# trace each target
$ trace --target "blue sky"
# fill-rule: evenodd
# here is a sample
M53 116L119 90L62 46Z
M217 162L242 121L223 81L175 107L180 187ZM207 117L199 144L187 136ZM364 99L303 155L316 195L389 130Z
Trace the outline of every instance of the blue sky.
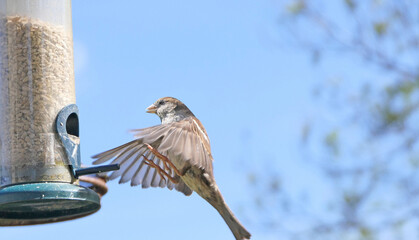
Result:
M310 168L299 161L298 144L301 127L309 117L317 114L317 109L310 96L315 72L309 58L305 53L287 45L289 38L282 37L278 20L281 10L275 1L226 0L204 1L89 1L73 0L73 29L77 102L80 112L82 162L90 164L92 155L124 143L132 139L128 129L141 128L159 124L159 117L145 113L145 108L160 97L173 96L183 101L203 123L210 137L214 159L214 169L217 182L228 204L256 239L276 239L273 234L257 227L244 209L249 208L252 197L248 190L246 174L249 169L265 169L274 173L278 168L283 178L290 180L284 183L290 189L305 188L308 178L313 184L322 181ZM34 239L103 239L233 239L233 235L215 209L194 193L191 197L165 189L143 189L119 184L115 181L108 184L110 191L102 200L102 209L93 215L73 221L37 226L1 228L2 239L22 239L29 236ZM306 178L295 178L302 175ZM320 191L328 191L319 187Z

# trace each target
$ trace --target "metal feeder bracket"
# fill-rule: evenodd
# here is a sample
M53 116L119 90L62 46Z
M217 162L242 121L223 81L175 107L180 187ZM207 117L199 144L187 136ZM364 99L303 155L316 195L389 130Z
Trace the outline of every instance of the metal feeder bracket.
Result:
M79 129L78 108L76 104L70 104L62 109L57 116L56 123L56 127L57 131L65 150L70 162L70 167L74 178L78 178L79 176L104 172L119 170L119 164L113 164L93 167L83 168L81 167L80 150Z

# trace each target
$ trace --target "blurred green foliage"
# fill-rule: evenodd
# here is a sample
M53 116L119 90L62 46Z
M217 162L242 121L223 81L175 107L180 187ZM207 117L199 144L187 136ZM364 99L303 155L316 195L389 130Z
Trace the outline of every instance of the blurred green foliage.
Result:
M287 7L287 8L289 12L296 15L301 13L306 7L306 4L304 0L300 0L298 1L294 1L290 4Z
M339 131L337 130L333 130L325 136L325 140L324 141L326 148L328 148L331 153L336 156L339 154Z
M378 23L374 23L373 28L374 26L374 30L376 34L376 35L381 36L385 35L387 30L388 24L387 22L376 22Z
M320 204L309 201L319 194L308 191L302 195L303 206L290 196L288 189L282 187L281 183L288 180L279 178L280 174L267 176L262 173L252 172L252 187L272 186L263 192L258 192L258 206L271 206L271 211L261 212L264 221L290 239L358 239L362 240L391 239L415 239L419 234L419 223L417 219L419 211L419 178L418 171L419 164L419 2L412 0L342 0L338 1L316 0L288 0L281 6L281 29L287 29L294 40L299 43L298 48L303 49L314 59L313 63L327 67L330 61L323 61L324 58L338 57L357 64L369 74L364 80L351 75L351 69L342 70L343 81L331 81L317 80L318 84L314 86L313 97L323 107L327 107L331 115L336 116L337 120L331 124L326 121L307 121L301 129L302 156L313 169L324 176L324 184L330 186L336 196L329 197L327 202ZM301 229L297 230L286 228L288 219L297 217L301 223ZM315 34L307 37L307 29L315 30ZM350 87L344 87L347 82L357 82ZM321 208L325 211L314 211L313 208ZM276 210L272 212L272 206L276 206ZM305 176L294 176L299 179Z

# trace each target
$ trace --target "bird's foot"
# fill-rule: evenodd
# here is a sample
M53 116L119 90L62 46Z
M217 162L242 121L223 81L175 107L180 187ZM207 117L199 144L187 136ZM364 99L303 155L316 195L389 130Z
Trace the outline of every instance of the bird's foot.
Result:
M176 179L173 177L158 165L152 161L147 158L147 157L143 155L144 161L145 164L151 167L156 169L157 173L159 174L162 179L166 179L165 178L166 175L167 179L171 181L172 183L176 184L180 181L177 179Z
M150 145L146 143L145 144L154 155L158 158L163 161L165 168L170 171L173 170L178 176L182 176L185 175L180 173L180 172L172 162L171 160L170 160L165 156L160 153L154 148Z

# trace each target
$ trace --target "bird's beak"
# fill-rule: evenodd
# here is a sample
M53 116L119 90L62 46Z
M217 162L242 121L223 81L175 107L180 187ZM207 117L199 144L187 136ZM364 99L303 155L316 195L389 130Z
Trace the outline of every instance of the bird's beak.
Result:
M146 112L149 113L156 113L157 109L157 108L153 103L152 105L147 108L146 107Z

